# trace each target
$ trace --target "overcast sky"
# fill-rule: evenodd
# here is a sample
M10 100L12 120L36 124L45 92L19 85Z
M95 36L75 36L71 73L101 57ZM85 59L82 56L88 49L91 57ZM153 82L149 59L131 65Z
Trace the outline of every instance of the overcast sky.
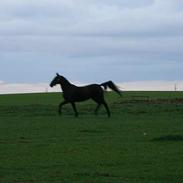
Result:
M14 83L30 83L49 82L57 72L73 81L88 82L102 82L110 79L119 82L157 80L164 80L168 81L183 80L182 76L183 70L183 1L179 0L77 0L0 0L0 80L5 82Z

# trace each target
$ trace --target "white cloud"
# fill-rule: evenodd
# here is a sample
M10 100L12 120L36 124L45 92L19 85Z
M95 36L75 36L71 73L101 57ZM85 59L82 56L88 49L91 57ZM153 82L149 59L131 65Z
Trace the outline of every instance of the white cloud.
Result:
M126 82L119 85L123 87L125 91L176 91L174 90L179 91L183 91L183 81L138 81L134 82Z
M0 84L0 94L4 94L21 93L37 93L52 92L59 91L59 88L58 87L54 88L50 88L48 84L44 83L33 84L23 83L6 83L4 82Z

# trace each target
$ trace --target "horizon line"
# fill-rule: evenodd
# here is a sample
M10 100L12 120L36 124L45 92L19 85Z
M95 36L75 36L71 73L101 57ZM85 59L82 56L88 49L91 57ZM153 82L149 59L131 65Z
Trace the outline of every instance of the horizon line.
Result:
M155 81L138 81L120 82L116 82L116 83L122 91L183 91L183 80L179 81L167 81L159 80ZM49 84L47 83L10 83L0 82L0 94L9 94L37 93L43 93L60 92L61 90L60 86L57 86L53 88L49 87ZM89 84L78 82L80 81L74 81L76 82L71 82L79 86L83 86Z

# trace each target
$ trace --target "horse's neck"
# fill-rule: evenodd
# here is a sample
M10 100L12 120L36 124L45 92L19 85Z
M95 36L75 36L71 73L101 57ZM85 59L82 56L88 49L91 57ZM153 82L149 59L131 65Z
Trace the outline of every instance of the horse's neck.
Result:
M63 92L69 90L70 89L72 85L68 80L64 78L60 84L61 86L61 88Z

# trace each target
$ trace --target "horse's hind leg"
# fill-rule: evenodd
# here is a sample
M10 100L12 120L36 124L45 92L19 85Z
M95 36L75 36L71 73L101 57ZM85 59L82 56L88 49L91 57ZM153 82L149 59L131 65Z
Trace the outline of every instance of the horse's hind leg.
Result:
M95 115L99 114L98 113L98 111L101 105L101 103L98 103L98 104L95 110Z
M68 103L67 101L64 101L60 103L58 108L58 112L61 116L62 112L62 106Z
M103 104L106 109L108 116L109 118L110 116L110 111L108 106L106 102L104 100Z
M74 102L70 103L72 104L73 109L75 113L75 117L78 117L78 114L75 103Z

